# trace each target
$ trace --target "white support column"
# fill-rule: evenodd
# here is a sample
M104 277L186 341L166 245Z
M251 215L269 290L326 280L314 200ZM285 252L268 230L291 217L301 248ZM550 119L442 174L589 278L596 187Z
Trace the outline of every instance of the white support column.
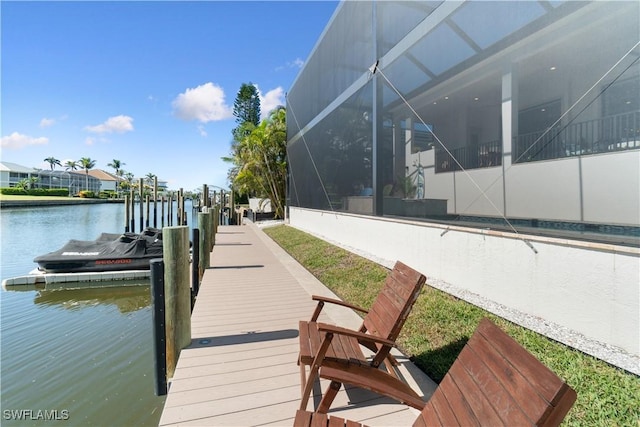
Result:
M403 172L405 177L409 175L410 171L410 167L412 164L412 151L411 147L413 140L414 134L413 125L414 127L414 122L412 118L409 117L405 119L405 160L404 165L405 167Z
M502 78L502 176L503 198L503 213L506 218L508 215L507 171L512 165L513 135L517 135L518 129L518 83L517 74L514 66L511 64L504 72Z

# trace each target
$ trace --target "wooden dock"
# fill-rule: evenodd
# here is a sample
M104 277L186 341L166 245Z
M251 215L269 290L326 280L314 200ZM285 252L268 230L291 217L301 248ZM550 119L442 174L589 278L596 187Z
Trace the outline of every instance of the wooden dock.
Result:
M298 348L298 320L310 317L314 306L309 295L316 294L336 297L256 226L251 223L241 226L219 226L210 267L205 273L192 315L192 344L182 351L169 389L159 426L291 426L300 398L300 374L296 363ZM331 412L373 426L410 426L418 414L417 410L364 390L343 387L334 402ZM401 365L401 372L418 393L426 400L437 386L401 354L396 353ZM356 327L360 326L360 318L352 311L341 308L326 307L321 321ZM308 409L319 402L319 393L315 393L314 402L310 401ZM325 389L328 384L322 383L320 388Z

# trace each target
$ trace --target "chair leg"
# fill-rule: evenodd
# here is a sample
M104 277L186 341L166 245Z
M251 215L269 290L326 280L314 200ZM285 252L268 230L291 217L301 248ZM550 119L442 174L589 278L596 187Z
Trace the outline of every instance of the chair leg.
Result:
M309 374L306 378L302 380L304 384L300 407L301 410L306 410L306 408L314 383L318 377L318 372L323 362L326 353L331 343L333 337L333 333L326 333L321 345L312 363L309 368ZM305 371L301 368L301 375L303 375Z
M326 414L330 408L333 401L336 396L342 385L341 382L331 381L330 385L327 390L324 394L319 406L316 412Z
M388 358L385 358L384 363L385 366L388 373L392 376L397 379L399 379L396 371L394 367L398 365L396 360L396 365L393 363L395 359L393 361Z
M301 395L305 394L304 393L305 388L306 384L306 366L302 363L298 362L299 367L300 371L301 389Z
M309 377L305 377L305 365L301 365L301 383L302 385L301 400L299 409L305 411L310 397L314 381L317 376L317 367L314 374L313 366L310 370Z

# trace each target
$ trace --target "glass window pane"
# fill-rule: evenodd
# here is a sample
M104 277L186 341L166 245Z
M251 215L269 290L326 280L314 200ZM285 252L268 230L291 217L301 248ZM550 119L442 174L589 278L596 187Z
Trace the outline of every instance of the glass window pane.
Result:
M502 39L543 15L545 12L543 8L538 2L530 1L472 1L467 3L452 15L452 20L478 45L483 49Z

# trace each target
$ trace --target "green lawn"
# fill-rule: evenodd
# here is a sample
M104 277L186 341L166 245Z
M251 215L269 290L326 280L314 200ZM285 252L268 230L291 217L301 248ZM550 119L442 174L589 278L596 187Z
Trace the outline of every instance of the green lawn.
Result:
M489 317L576 390L578 397L574 406L567 416L563 425L572 426L627 426L640 427L640 378L597 359L491 314L482 309L429 286L425 287L406 323L399 341L401 348L426 374L437 382L441 380L482 318ZM370 306L388 274L388 270L370 261L288 226L277 226L263 230L275 241L322 282L344 300L365 307Z

